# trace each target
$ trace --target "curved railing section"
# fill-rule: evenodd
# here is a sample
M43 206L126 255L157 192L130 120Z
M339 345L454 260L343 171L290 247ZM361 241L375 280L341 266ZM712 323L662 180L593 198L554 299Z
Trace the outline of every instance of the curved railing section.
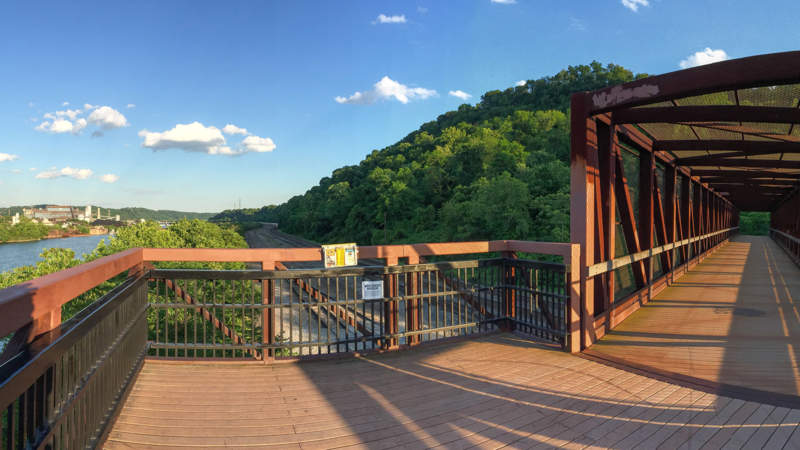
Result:
M73 448L100 445L145 357L189 359L243 359L263 362L412 347L421 343L500 330L516 330L576 351L580 341L578 244L519 242L515 240L360 247L360 258L385 261L382 266L289 270L284 262L321 261L321 249L133 249L0 290L0 419L2 448ZM185 270L164 268L163 262L220 262L259 263L260 268L248 270ZM62 324L61 311L76 300L90 305ZM560 263L540 262L525 258L532 254L557 256ZM372 282L369 296L364 292L364 282Z

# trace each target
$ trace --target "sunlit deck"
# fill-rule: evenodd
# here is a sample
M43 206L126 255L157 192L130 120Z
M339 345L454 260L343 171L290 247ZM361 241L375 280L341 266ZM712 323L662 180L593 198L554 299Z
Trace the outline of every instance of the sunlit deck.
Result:
M800 393L800 270L772 240L766 237L736 236L730 243L711 255L613 330L591 348L588 353L648 368L663 373L673 373L712 386L728 385L736 390L752 389L794 396Z
M782 448L786 443L800 441L800 411L711 394L604 365L537 344L512 334L502 334L424 347L409 351L360 358L292 364L180 363L147 361L106 442L106 448L185 447L376 448L408 447L487 448L512 447L521 448L572 446L673 448L711 446Z

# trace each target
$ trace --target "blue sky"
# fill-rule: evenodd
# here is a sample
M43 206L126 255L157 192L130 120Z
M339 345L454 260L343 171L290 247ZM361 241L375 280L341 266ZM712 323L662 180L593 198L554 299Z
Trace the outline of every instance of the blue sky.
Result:
M152 2L8 2L0 18L0 206L39 203L97 204L107 207L133 206L198 211L220 211L241 200L243 207L260 207L304 192L337 167L357 163L370 151L388 146L431 119L465 102L475 103L486 90L507 88L519 80L551 75L570 65L612 61L636 72L663 73L705 61L798 49L800 6L794 0L762 2L650 0L566 1L517 0L409 1L244 1L210 2L173 0ZM471 94L465 101L449 92Z

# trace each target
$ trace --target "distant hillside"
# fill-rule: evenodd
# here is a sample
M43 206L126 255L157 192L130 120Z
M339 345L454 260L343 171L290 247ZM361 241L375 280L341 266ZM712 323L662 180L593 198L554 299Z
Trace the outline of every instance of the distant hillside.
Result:
M206 213L186 212L170 210L155 210L143 208L128 207L130 208L102 208L101 214L105 217L110 215L113 216L119 214L121 220L133 220L140 219L174 221L185 218L190 220L193 219L207 220L216 214L212 213ZM0 215L5 216L13 215L18 212L22 215L22 209L32 207L42 207L46 205L32 205L28 206L17 206L0 208ZM92 205L92 214L96 216L97 206ZM74 205L78 207L82 208L86 205Z
M280 205L248 210L224 211L211 219L279 222L281 230L320 242L355 241L361 244L483 239L519 239L566 241L569 237L569 129L568 110L571 93L623 83L646 75L636 75L620 66L594 62L590 65L572 66L553 76L529 81L525 85L485 93L476 105L464 105L425 124L397 143L371 153L357 165L339 168L306 192Z
M196 219L203 220L207 220L215 215L215 213L209 213L187 212L171 210L153 210L145 208L127 207L129 208L112 209L102 208L102 216L119 214L121 220L141 219L152 220L176 221L185 218L189 220Z

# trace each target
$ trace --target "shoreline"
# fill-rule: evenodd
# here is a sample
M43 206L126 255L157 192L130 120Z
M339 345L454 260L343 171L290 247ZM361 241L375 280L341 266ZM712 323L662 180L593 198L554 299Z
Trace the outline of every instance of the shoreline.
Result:
M12 240L0 242L0 245L7 244L15 243L19 243L36 242L45 240L60 239L76 237L102 236L106 236L110 233L105 233L101 234L77 234L69 235L54 237L46 236L42 238L35 239Z

